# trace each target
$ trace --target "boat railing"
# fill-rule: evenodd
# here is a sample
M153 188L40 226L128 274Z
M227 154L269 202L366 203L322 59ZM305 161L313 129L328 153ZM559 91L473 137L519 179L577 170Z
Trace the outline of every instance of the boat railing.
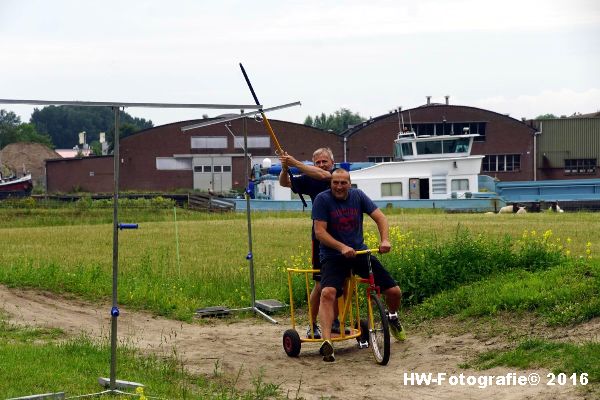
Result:
M416 134L414 131L410 131L408 132L399 132L397 135L397 139L416 139Z

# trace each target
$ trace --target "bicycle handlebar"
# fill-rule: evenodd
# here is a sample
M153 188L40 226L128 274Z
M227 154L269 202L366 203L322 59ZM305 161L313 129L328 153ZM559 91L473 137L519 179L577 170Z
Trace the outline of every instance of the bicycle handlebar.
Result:
M369 249L361 250L356 251L356 254L359 255L365 254L378 253L379 251L378 247L373 249Z

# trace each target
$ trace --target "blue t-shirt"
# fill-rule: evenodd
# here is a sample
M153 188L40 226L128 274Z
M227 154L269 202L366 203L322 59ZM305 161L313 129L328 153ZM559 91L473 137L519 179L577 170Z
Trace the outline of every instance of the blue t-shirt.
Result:
M335 239L357 250L363 250L367 248L364 243L363 230L363 213L370 214L378 208L369 197L364 194L360 189L349 189L347 200L337 200L330 190L323 192L316 197L313 203L312 214L312 219L327 222L327 232ZM320 255L321 261L332 256L337 256L341 253L334 249L328 247L321 243L320 248Z

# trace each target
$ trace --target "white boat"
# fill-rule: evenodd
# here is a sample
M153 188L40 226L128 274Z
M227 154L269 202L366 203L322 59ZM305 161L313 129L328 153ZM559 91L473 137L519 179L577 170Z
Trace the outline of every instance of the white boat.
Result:
M413 132L399 133L394 143L394 161L378 163L372 166L350 172L352 185L362 190L373 200L406 200L429 199L470 198L473 192L478 192L478 177L484 155L471 155L473 140L478 135L474 134L423 136L418 136Z

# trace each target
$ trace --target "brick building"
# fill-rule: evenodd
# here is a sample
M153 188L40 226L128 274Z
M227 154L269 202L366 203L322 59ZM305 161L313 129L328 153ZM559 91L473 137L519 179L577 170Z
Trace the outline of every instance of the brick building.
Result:
M393 149L392 144L402 126L415 131L417 135L461 134L466 132L481 135L474 140L472 155L485 155L481 173L497 178L502 181L533 180L534 173L533 152L535 128L521 121L498 113L473 107L431 103L422 106L405 110L400 113L394 112L371 119L347 130L343 134L346 139L346 158L351 161L370 161L374 162L389 161L393 160Z
M372 118L338 135L300 124L276 120L269 120L282 147L299 160L310 160L314 149L327 146L333 150L336 161L373 162L389 161L393 159L393 142L402 127L414 130L418 135L460 134L465 132L479 134L473 145L472 155L484 155L481 173L505 181L521 181L591 177L598 177L597 160L600 155L600 118L563 119L543 121L543 130L538 121L520 121L503 114L474 107L448 104L431 103L428 98L427 104L417 107ZM204 120L183 121L151 128L122 139L120 147L120 189L134 191L171 191L177 189L210 189L216 192L241 191L245 186L246 163L243 156L243 119L231 121L231 134L223 123L182 132L181 128ZM76 189L92 192L111 192L113 187L113 156L87 158L46 160L48 192L70 192ZM262 122L246 117L249 150L253 164L268 157L276 164L275 147ZM534 160L537 153L537 170Z
M212 190L216 192L241 191L245 188L246 165L243 148L243 118L229 122L231 134L223 123L181 132L182 127L192 125L203 120L184 121L160 126L141 131L120 141L120 163L119 174L120 190L137 191L171 191L177 189L187 189ZM48 192L70 192L76 189L92 192L111 192L113 187L113 156L47 160ZM276 120L269 120L282 147L299 160L311 160L314 149L321 147L330 147L336 159L341 159L343 154L342 138L334 134L300 124ZM275 147L262 122L252 118L246 118L248 142L248 152L255 161L270 158L277 163Z

